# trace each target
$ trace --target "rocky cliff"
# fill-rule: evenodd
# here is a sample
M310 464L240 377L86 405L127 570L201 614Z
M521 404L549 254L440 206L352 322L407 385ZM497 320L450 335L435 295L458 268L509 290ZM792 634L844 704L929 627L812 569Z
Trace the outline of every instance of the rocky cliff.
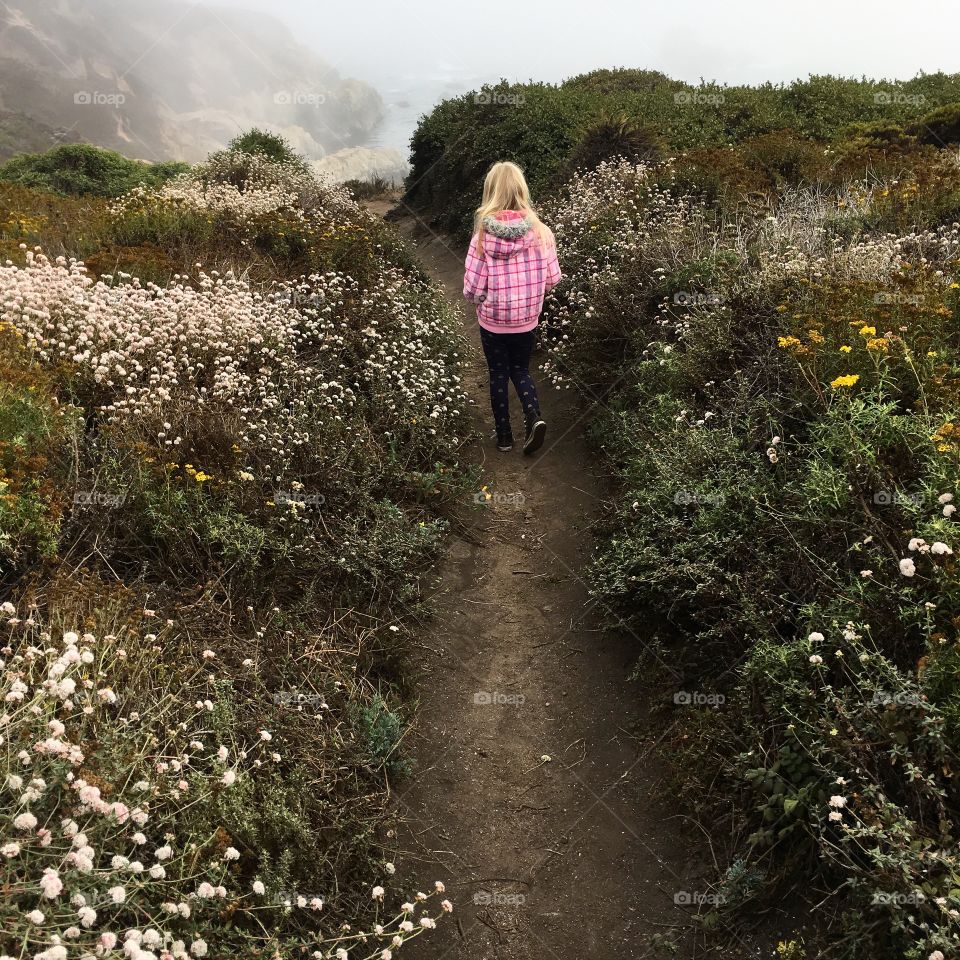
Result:
M283 23L261 14L173 0L12 0L0 6L0 116L32 117L38 131L56 131L51 139L86 140L136 158L198 161L241 131L257 125L285 135L303 154L315 159L362 144L383 117L383 103L373 87L344 77L296 40Z

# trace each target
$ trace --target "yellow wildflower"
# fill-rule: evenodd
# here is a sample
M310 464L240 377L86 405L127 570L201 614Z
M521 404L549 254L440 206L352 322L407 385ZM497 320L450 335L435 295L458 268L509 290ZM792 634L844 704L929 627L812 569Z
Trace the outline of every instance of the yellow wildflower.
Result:
M780 336L778 339L778 345L782 348L792 348L801 346L801 343L799 339L793 336Z
M852 351L852 347L848 345L843 345L838 349L843 353L849 353Z
M849 375L839 376L831 382L830 386L835 389L853 387L859 380L859 375L855 374Z
M195 472L193 476L196 482L202 483L212 478L201 470L196 472Z
M883 338L874 338L869 340L868 340L866 345L868 350L877 351L887 351L889 348L889 342Z
M825 338L823 336L819 331L811 329L812 330L808 330L808 337L811 342L818 344L822 344Z
M876 335L876 327L868 325L865 325L860 328L859 333L863 336L867 337L868 336L872 337Z

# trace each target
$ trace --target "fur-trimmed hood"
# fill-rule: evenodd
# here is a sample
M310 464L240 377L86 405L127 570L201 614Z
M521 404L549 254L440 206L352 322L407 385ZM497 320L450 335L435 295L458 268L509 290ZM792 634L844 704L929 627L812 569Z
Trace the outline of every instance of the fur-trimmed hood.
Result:
M485 234L483 246L484 253L495 259L508 259L536 242L537 236L530 219L516 211L503 211L497 217L487 216L482 221Z

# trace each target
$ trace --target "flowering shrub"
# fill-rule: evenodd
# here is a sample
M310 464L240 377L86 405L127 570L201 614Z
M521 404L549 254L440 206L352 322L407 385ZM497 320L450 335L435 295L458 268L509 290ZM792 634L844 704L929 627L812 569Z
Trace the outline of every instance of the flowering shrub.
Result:
M247 791L264 766L284 763L268 730L252 731L247 739L223 724L224 703L209 650L191 670L179 670L172 689L163 655L176 640L169 626L156 635L83 633L47 629L31 609L23 619L9 602L2 611L7 636L0 722L5 749L2 776L6 800L0 852L5 892L0 950L18 955L53 960L76 956L125 956L141 960L232 955L255 956L297 934L316 957L376 957L436 923L423 894L368 931L323 930L324 897L270 890L257 873L256 854L225 830L226 794ZM374 900L384 899L383 887L375 886Z
M0 222L9 253L0 273L0 628L8 635L2 678L6 808L0 839L7 892L0 955L58 960L119 955L143 959L191 956L384 958L450 908L421 893L392 909L388 783L408 768L399 751L406 717L393 677L406 616L419 599L419 574L434 557L445 527L444 508L465 481L457 461L464 422L459 336L439 290L415 268L399 239L339 190L315 179L301 161L278 163L232 150L155 190L138 190L99 212L86 234L73 221L81 203L19 189L0 193Z
M112 205L113 221L109 237L129 247L157 242L165 247L191 245L199 235L207 246L227 247L232 258L265 257L273 280L278 273L292 281L301 273L323 273L330 269L343 270L362 282L376 282L384 255L404 257L404 265L410 267L409 259L377 218L356 204L345 187L335 186L313 173L304 161L274 161L261 154L230 150L215 154L206 162L158 188L139 188L120 198Z
M322 198L327 203L332 196L343 199L342 192L332 187L324 187L309 171L305 164L288 164L271 161L259 155L225 152L213 156L206 164L196 167L157 188L138 188L122 196L113 206L114 213L120 216L133 209L141 208L152 199L166 205L187 207L214 216L223 215L242 223L270 214L283 211L302 216L310 203Z
M956 845L960 807L953 776L958 746L956 675L960 597L956 560L960 338L957 333L960 226L933 223L895 235L869 226L899 184L851 182L832 194L823 188L786 188L771 209L744 216L742 208L712 207L678 189L670 168L612 162L575 178L544 214L556 231L567 278L548 300L548 373L558 385L577 388L598 410L593 429L621 485L617 503L601 524L602 548L591 571L596 595L615 623L648 637L651 622L665 627L641 655L677 687L713 692L723 707L704 712L675 707L680 744L715 792L737 794L742 812L733 817L730 872L717 883L748 898L770 897L821 873L842 912L850 943L874 956L916 960L959 948ZM733 883L746 869L752 883Z
M460 414L455 405L462 403L456 366L434 358L423 347L443 333L439 311L430 316L415 312L417 286L398 271L385 265L381 283L371 291L361 291L350 277L334 274L304 278L293 286L280 286L268 298L254 292L244 280L200 273L194 287L179 281L166 288L90 280L81 262L53 261L28 249L25 267L0 267L0 292L4 305L3 321L16 327L43 362L70 361L77 369L72 385L79 400L94 405L110 422L119 417L143 419L185 402L194 407L258 405L258 411L249 411L245 440L273 425L278 443L299 439L292 419L306 410L349 411L360 399L352 386L337 379L343 360L366 355L357 372L363 383L355 385L374 410L404 403L440 425ZM274 423L288 401L293 380L306 392L285 422ZM178 446L177 438L164 437L166 446ZM344 315L348 301L352 308L351 324Z
M440 298L422 277L393 263L378 245L362 266L375 265L374 281L333 270L258 287L229 270L178 275L167 285L143 284L123 273L92 279L82 263L25 248L23 264L0 267L0 293L6 322L14 325L42 364L69 365L68 399L113 429L99 455L107 455L128 474L126 500L148 518L177 514L176 523L130 529L130 517L114 511L118 535L164 540L202 524L197 542L217 544L230 532L223 549L245 555L247 565L261 567L269 554L308 564L334 563L336 575L367 577L356 550L382 564L409 561L420 545L386 553L370 547L370 528L355 522L369 511L376 526L391 516L377 491L397 486L390 473L434 472L436 463L456 450L464 406L457 355ZM217 183L256 208L282 182L298 223L309 204L313 217L361 215L354 202L314 180L300 166L226 155L162 190L201 209L210 196L200 184ZM212 515L202 504L224 494L233 510L258 513L279 537L270 545L236 518L224 517L213 530L188 514ZM324 503L326 515L356 515L341 534L306 504ZM129 444L148 444L158 455L128 463ZM372 455L382 464L379 479L363 463ZM243 183L244 191L224 182L230 175ZM435 526L416 527L416 540Z
M0 180L70 195L89 195L115 197L141 184L159 184L184 171L186 164L175 162L152 164L128 159L113 151L100 149L87 144L66 144L41 154L18 154L0 166Z

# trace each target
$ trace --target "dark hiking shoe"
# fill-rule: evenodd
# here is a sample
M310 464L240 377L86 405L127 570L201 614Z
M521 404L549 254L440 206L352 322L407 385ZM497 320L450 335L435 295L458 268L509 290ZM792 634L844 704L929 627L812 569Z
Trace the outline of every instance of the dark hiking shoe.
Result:
M507 452L513 450L514 440L511 432L502 433L498 432L497 435L497 449L502 452Z
M545 438L547 426L538 411L529 415L526 419L526 437L523 448L524 454L532 454L541 448Z

